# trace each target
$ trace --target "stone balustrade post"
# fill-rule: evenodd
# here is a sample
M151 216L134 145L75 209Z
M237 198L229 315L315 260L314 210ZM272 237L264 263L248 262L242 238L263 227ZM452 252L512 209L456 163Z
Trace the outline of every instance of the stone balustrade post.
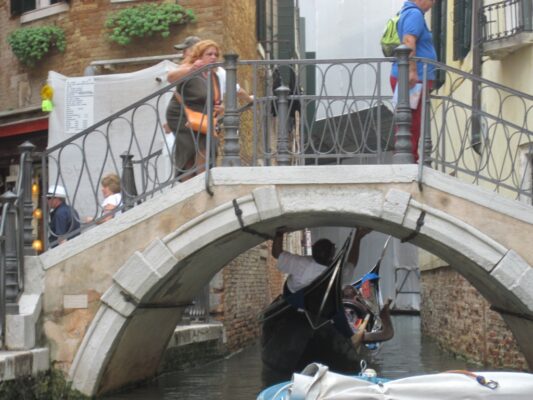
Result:
M235 166L240 166L240 149L238 131L240 123L240 117L237 108L237 66L238 54L224 54L224 67L226 71L226 88L224 102L225 107L223 120L224 132L224 153L222 161L222 166L228 167Z
M277 147L277 164L281 166L290 165L290 161L288 143L288 126L289 104L288 97L291 90L285 86L280 86L275 90L277 97L277 112L278 124Z
M393 161L396 164L406 164L413 163L414 159L412 150L411 135L412 115L409 100L409 54L413 50L405 45L400 45L394 52L397 59L398 69L398 75L397 90L398 94L395 115L396 128Z

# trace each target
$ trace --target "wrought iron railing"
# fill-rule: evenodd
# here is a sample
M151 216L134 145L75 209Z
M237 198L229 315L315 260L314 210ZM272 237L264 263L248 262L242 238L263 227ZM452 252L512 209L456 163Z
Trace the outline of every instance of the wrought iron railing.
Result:
M426 105L427 113L423 132L424 140L421 144L424 148L424 163L467 182L483 186L508 197L532 204L533 195L532 188L533 124L533 96L512 89L445 65L426 61L445 75L445 85L432 93L427 99ZM474 107L471 100L475 91L482 100L482 107Z
M18 313L18 299L24 288L24 255L31 255L32 233L31 221L33 209L31 187L31 168L34 146L25 141L19 148L21 152L20 161L20 167L14 191L8 191L0 196L1 211L0 230L0 341L3 349L5 345L6 323L6 314Z
M165 132L167 104L177 85L183 87L189 76L150 95L61 143L52 146L42 154L42 172L43 186L61 184L67 191L67 203L78 210L83 229L89 229L92 223L84 223L86 215L98 220L101 213L99 183L103 175L112 172L122 177L123 210L128 208L214 165L290 165L410 162L398 155L410 154L409 131L405 117L399 118L398 133L394 128L395 118L388 78L391 59L250 61L237 62L236 57L228 56L225 65L227 74L223 139L217 140L210 135L197 135L187 132L202 160L183 168L176 168L173 155L180 152L180 145L164 139L174 136ZM529 165L523 162L531 152L530 96L441 64L426 62L446 77L446 84L427 96L424 151L420 151L425 164L466 179L473 183L485 185L514 198L531 200ZM255 98L253 104L244 111L238 108L236 90L237 75L248 80ZM471 101L473 90L478 90L483 98L483 109L476 108ZM400 99L396 113L410 113L409 108L402 108ZM43 196L45 232L47 228L46 202ZM309 80L314 80L316 89L310 90ZM196 74L208 73L205 67ZM208 172L205 187L209 190ZM183 112L176 118L185 120Z
M483 40L487 42L497 40L508 38L516 35L521 32L528 31L532 31L532 4L531 0L506 0L502 1L494 2L482 6L482 28Z
M396 110L392 104L392 97L388 81L391 59L237 61L236 55L227 55L224 66L227 72L223 137L215 140L212 135L197 135L185 129L178 134L191 138L195 151L192 161L186 168L177 168L173 156L181 151L180 144L167 139L175 137L165 130L167 105L177 86L182 88L195 74L167 86L60 143L54 145L41 154L42 202L45 241L50 233L52 246L55 234L49 230L46 191L47 186L61 184L66 190L66 202L79 211L82 232L95 222L85 223L85 217L99 219L102 211L99 184L102 177L111 172L121 176L123 203L116 211L123 211L203 171L207 171L204 178L209 192L209 170L213 165L236 166L344 164L348 163L373 164L412 162L408 78L408 48L398 48L399 94ZM422 165L430 166L469 182L485 186L512 198L531 202L531 164L533 129L533 97L436 62L421 60L444 75L446 84L423 98L425 108L420 151L420 177L423 171ZM237 103L237 76L248 81L254 95L251 107L239 109ZM476 107L471 100L475 91L481 95L483 107ZM213 65L199 70L194 74L213 73ZM211 83L208 87L208 98L213 99ZM31 218L31 210L25 210L25 218ZM176 118L186 121L182 111ZM212 106L203 110L211 115Z

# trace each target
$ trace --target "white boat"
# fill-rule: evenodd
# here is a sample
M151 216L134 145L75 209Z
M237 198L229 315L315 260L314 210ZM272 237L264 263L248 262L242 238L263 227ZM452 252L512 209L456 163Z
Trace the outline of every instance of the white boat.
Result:
M269 387L260 393L257 400L433 400L529 400L533 399L533 374L517 372L474 372L459 370L433 374L415 376L393 380L386 380L373 377L358 377L343 375L329 371L327 366L316 363L308 365L301 373L294 373L292 380Z

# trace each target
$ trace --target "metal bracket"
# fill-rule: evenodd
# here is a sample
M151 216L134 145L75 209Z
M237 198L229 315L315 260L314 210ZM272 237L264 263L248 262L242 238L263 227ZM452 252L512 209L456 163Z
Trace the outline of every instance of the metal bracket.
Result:
M401 239L401 243L407 242L410 241L418 235L420 231L422 226L424 225L424 221L426 213L425 211L422 211L419 216L417 220L415 230L405 238Z
M240 225L242 231L251 234L258 236L266 240L272 240L275 239L271 236L261 232L259 232L251 228L245 226L243 221L242 216L243 213L238 204L236 199L233 199L233 203L235 214L236 215Z

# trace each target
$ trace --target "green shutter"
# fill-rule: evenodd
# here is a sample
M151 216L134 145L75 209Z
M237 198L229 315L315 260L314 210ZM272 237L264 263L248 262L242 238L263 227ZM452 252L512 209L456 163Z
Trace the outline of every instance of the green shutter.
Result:
M290 59L295 57L295 17L294 12L295 8L294 4L294 0L278 0L278 50L277 59Z
M472 0L454 0L454 27L453 60L459 60L464 59L470 50L471 48L472 20Z
M265 41L266 43L267 38L266 34L267 30L266 25L267 27L266 14L266 0L256 0L256 37L258 41L266 48Z
M464 17L463 8L464 0L454 0L453 31L454 32L453 37L453 60L459 60L460 58L461 50L460 52L461 44L462 30L463 26L462 22Z
M23 10L23 1L17 0L10 0L10 8L11 16L14 16L22 14Z
M443 63L446 63L446 44L447 22L447 4L445 1L441 1L431 9L431 23L434 45L437 56L437 60ZM437 89L443 85L445 81L445 73L441 70L436 70L436 81L434 87Z
M464 26L463 33L461 53L462 58L466 57L469 52L471 48L472 24L472 0L464 0L464 15L463 28Z

